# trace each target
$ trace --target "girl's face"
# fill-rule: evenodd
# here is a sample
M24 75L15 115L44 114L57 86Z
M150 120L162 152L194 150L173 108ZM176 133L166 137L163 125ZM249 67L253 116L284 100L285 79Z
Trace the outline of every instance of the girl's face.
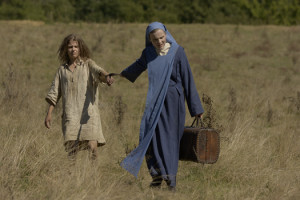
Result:
M165 45L166 41L166 35L164 31L160 29L153 33L150 33L150 40L153 46L157 49L163 49Z
M80 50L78 44L78 42L73 40L71 40L68 45L68 54L69 58L71 61L75 61L78 57L79 59L80 54Z

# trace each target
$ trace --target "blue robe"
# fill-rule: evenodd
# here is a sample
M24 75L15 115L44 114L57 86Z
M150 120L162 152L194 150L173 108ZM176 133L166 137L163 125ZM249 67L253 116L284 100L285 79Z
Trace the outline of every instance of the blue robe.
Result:
M183 48L178 45L174 58L170 76L169 77L167 91L163 101L163 105L159 115L154 134L150 136L152 138L145 138L151 140L149 145L147 146L146 161L152 177L161 177L168 182L170 186L176 186L176 176L178 168L180 141L183 133L185 120L185 99L186 99L190 114L192 117L196 115L204 112L198 93L195 86L194 81L188 61ZM122 75L132 82L134 82L141 73L146 70L149 60L147 56L146 48L139 59L127 68L122 71ZM143 139L140 137L140 145Z

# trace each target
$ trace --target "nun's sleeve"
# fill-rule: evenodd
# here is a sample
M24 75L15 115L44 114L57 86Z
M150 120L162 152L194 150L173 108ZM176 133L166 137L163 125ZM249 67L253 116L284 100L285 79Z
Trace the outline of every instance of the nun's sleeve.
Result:
M181 47L180 46L179 52L177 52L181 63L180 68L182 83L182 84L184 88L184 92L186 99L189 111L191 116L194 117L195 115L203 113L204 111L195 85L193 76L191 71L190 66L183 48Z
M133 82L137 79L139 75L147 69L147 64L146 60L145 49L142 53L141 57L138 59L136 61L121 72L121 75L128 79L129 81Z

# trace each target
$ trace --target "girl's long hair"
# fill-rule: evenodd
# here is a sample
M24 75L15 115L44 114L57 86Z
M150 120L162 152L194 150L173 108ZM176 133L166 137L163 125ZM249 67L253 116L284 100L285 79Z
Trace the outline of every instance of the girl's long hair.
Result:
M70 61L67 50L68 50L68 45L70 41L77 41L78 43L79 48L80 52L80 58L84 60L84 61L90 58L90 51L89 49L81 37L75 34L71 34L67 36L66 36L62 42L57 52L58 54L58 58L61 63L62 64L69 63Z

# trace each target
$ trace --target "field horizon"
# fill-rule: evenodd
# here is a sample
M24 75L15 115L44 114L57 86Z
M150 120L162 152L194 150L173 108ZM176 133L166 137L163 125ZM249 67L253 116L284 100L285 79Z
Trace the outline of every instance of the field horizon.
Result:
M167 28L178 43L185 49L193 74L198 91L205 109L204 120L220 131L221 141L221 150L219 159L214 165L204 165L190 162L180 161L177 179L177 190L175 194L168 192L165 185L159 190L154 190L148 187L151 179L144 161L137 180L120 166L120 162L138 143L138 131L144 108L148 84L147 72L143 73L134 84L118 77L111 87L100 85L99 107L104 135L107 141L106 145L99 148L99 158L94 162L89 162L87 151L81 151L75 162L68 161L63 145L63 138L61 128L61 101L54 111L52 126L49 130L44 127L44 120L48 106L45 98L58 67L57 50L63 38L70 33L79 34L85 41L92 52L92 59L109 72L119 73L140 56L145 44L145 31L147 24L128 24L60 23L46 24L41 22L23 21L0 21L1 64L0 109L0 134L2 138L0 142L0 199L164 199L214 200L219 199L281 199L293 200L300 199L300 37L300 26L260 26L197 24L166 24ZM193 121L187 109L186 118L186 126L190 125Z

